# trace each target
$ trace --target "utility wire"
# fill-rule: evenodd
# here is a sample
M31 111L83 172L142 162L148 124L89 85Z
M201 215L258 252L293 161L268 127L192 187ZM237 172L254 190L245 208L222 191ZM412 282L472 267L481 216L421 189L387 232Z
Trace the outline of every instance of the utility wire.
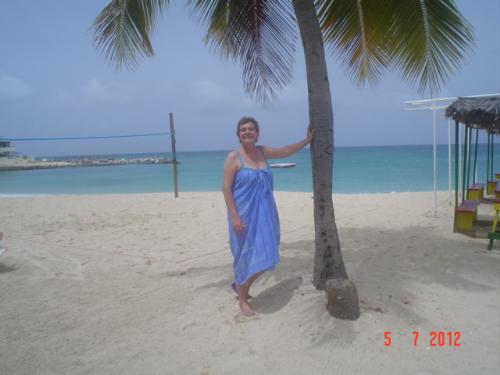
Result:
M151 136L168 135L171 133L151 133L147 134L142 134L122 135L100 136L76 137L70 137L48 138L0 138L2 140L19 142L20 141L50 141L69 140L92 139L100 139L121 138L144 137Z

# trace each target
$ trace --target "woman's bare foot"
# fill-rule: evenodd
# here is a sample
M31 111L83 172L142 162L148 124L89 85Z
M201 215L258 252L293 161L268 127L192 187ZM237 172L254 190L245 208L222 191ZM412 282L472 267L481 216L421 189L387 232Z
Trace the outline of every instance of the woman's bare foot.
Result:
M250 317L256 314L255 313L250 306L248 302L248 291L249 285L246 284L241 286L239 285L234 285L234 289L235 289L238 295L238 302L242 315L249 317Z
M255 313L247 302L243 301L241 300L243 299L239 299L239 305L242 315L249 317L254 316L255 314Z

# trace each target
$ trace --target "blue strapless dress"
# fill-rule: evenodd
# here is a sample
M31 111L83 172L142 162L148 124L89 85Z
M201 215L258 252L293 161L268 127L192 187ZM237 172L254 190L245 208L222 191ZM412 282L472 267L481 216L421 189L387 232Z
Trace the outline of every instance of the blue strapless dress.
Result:
M252 276L259 272L270 270L274 270L279 260L279 250L280 234L279 219L273 195L273 178L271 169L268 167L264 169L257 169L242 167L236 174L233 184L232 192L236 209L245 226L244 230L240 232L234 231L230 218L228 216L230 246L234 259L233 265L234 281L237 285L245 284Z

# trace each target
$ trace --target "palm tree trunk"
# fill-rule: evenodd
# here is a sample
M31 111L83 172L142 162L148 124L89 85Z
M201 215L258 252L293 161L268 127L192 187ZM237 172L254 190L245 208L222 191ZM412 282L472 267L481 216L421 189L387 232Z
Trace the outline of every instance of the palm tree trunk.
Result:
M332 103L322 36L313 0L292 0L300 32L304 50L307 74L310 125L315 129L315 135L311 147L313 181L314 203L315 238L315 258L313 284L318 289L324 290L326 281L330 279L344 280L348 278L342 255L338 233L335 221L332 192L333 156L334 144Z

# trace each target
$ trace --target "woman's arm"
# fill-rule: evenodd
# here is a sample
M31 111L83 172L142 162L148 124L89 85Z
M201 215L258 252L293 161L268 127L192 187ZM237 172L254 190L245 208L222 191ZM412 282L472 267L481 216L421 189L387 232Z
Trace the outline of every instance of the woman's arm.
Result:
M232 191L232 187L234 180L235 175L238 169L238 159L236 154L233 150L228 156L225 161L224 165L223 176L223 184L222 189L225 201L228 211L233 227L236 231L240 231L244 229L244 225L241 220L235 206Z
M303 140L296 143L281 147L275 148L267 146L262 146L263 150L267 159L278 159L285 158L295 153L303 148L311 142L313 138L314 132L310 127L308 130L307 137Z

